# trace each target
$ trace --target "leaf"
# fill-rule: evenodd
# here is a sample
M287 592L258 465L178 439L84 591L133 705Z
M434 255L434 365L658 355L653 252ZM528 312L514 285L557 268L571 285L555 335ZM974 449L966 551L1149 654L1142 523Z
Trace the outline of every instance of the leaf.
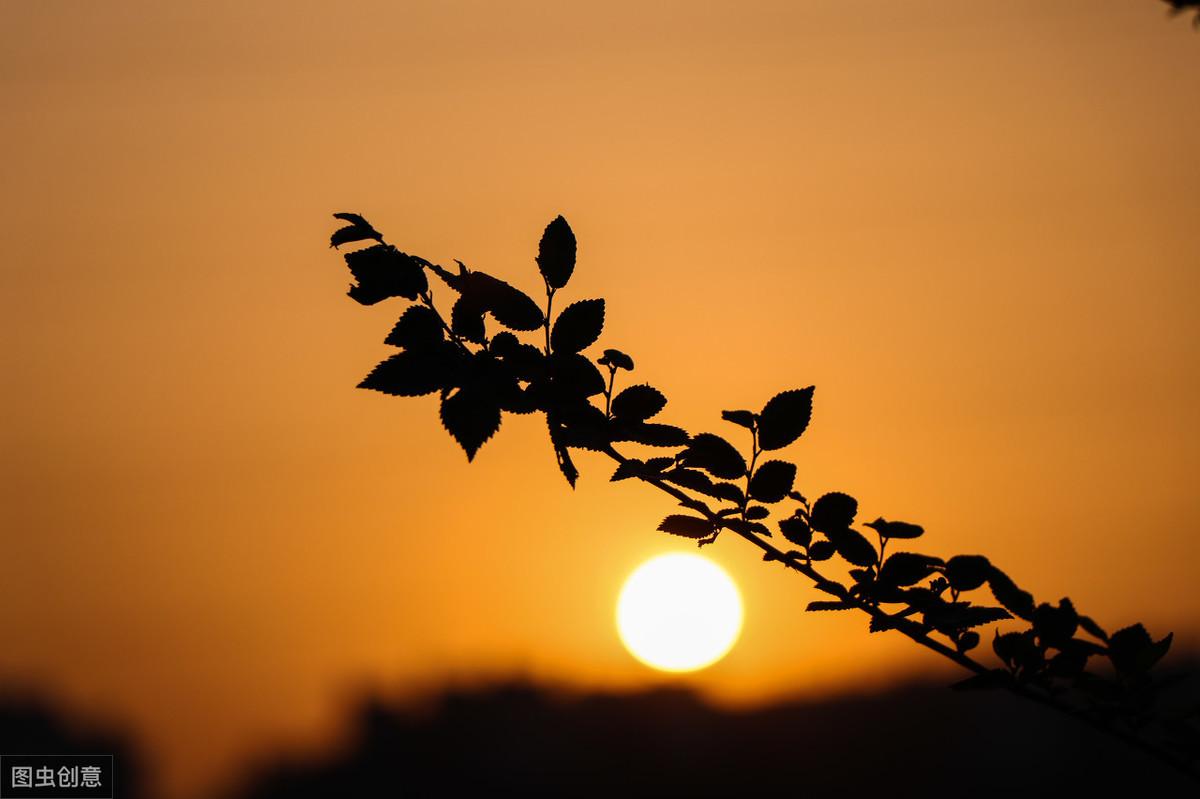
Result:
M409 349L417 349L435 346L445 341L445 337L441 319L436 312L425 306L415 304L404 312L387 337L384 343Z
M760 506L750 506L746 512L745 518L749 520L761 520L766 518L770 515L770 511L766 507Z
M848 495L840 492L831 492L820 497L813 506L810 519L810 525L816 530L821 532L838 531L848 528L852 523L857 512L857 501Z
M758 467L749 484L749 495L760 502L773 503L783 500L791 489L796 475L796 465L778 460L770 460Z
M886 538L911 539L921 536L924 531L921 526L900 521L887 521L881 517L864 525L875 530L879 534Z
M862 566L869 566L877 562L878 556L873 545L860 533L850 528L832 531L824 531L840 555L851 564Z
M893 586L908 586L919 582L934 573L935 567L942 564L942 559L922 554L906 552L897 552L888 557L880 569L879 580Z
M420 396L447 388L455 378L461 362L454 347L447 342L445 347L422 350L407 350L392 356L380 363L359 383L358 387L396 396Z
M634 363L631 357L621 351L614 349L605 349L602 356L598 361L601 365L609 366L615 369L624 369L630 371L634 370Z
M809 602L805 609L806 612L851 610L855 608L855 605L840 601L830 601L819 600Z
M976 589L986 582L991 572L991 566L986 557L978 555L959 555L949 559L946 564L945 575L950 586L957 591L967 591Z
M610 480L614 482L626 479L640 476L645 473L645 463L638 459L631 458L624 461L620 462Z
M536 260L540 271L546 282L553 289L559 289L564 287L572 275L576 260L577 248L575 236L566 220L560 214L546 226L539 244L539 252Z
M746 472L746 464L744 458L733 445L715 434L704 433L694 436L681 456L682 462L686 465L704 469L717 477L728 479L734 479L744 476Z
M485 309L471 295L462 295L455 302L451 311L451 328L455 334L469 341L480 343L486 341L486 332L484 320Z
M721 519L721 525L743 535L758 535L770 537L772 532L763 524L759 522L730 518Z
M751 412L747 410L734 410L732 411L726 410L721 412L722 419L748 429L752 429L755 421L755 415Z
M391 297L403 297L412 301L429 288L423 268L410 256L389 245L378 244L368 248L345 253L344 258L357 284L351 286L348 295L360 304L371 305Z
M560 425L547 414L547 422L554 450L557 463L561 472L571 487L575 487L579 474L571 458L568 448L561 441L562 434Z
M895 623L889 618L877 616L872 616L869 623L869 632L874 633L884 631L895 628Z
M685 468L676 468L662 474L662 478L681 486L711 496L731 502L741 503L744 498L738 487L728 483L714 482L702 472L695 469Z
M614 416L622 420L639 421L644 421L652 417L661 411L667 402L666 398L660 391L646 384L640 384L626 388L615 396L611 403L611 411Z
M1138 623L1131 626L1118 630L1111 635L1108 642L1109 656L1115 668L1123 674L1143 674L1149 671L1153 665L1167 653L1173 640L1173 634L1169 634L1158 642L1154 642L1143 625Z
M375 230L362 216L354 213L343 212L333 214L334 218L352 223L336 231L331 237L330 246L336 248L343 244L372 239L378 241L382 241L382 235Z
M793 517L781 520L777 523L781 532L787 540L801 547L807 547L811 543L812 535L812 531L804 520L794 515Z
M758 436L759 446L765 450L779 449L795 441L806 429L811 419L813 386L802 389L785 391L777 395L767 402L759 416L758 425Z
M713 531L713 524L708 520L703 518L676 514L666 516L658 527L658 530L693 539L708 537Z
M549 367L553 399L559 403L571 403L581 399L603 393L606 388L606 382L594 363L582 355L571 353L554 353L549 360Z
M1015 584L1007 575L997 568L989 564L988 584L996 600L1015 615L1028 621L1032 621L1034 610L1034 601L1032 595L1018 588Z
M1103 641L1108 641L1109 637L1102 627L1092 619L1089 616L1079 616L1079 624L1083 629L1096 638Z
M479 306L488 310L498 322L511 329L523 331L531 331L543 327L545 320L543 312L536 302L526 294L508 283L481 272L470 272L460 284L460 290L465 295L470 295Z
M614 431L613 441L630 441L650 446L667 447L675 447L682 446L688 443L689 437L686 431L681 428L670 425L651 423L635 423L631 424L619 424Z
M810 559L814 561L821 561L828 560L836 551L833 544L829 541L821 540L809 545L807 553Z
M500 410L494 398L480 389L460 389L442 399L440 415L443 425L462 447L471 461L480 447L497 431L501 420Z
M604 321L604 299L591 299L575 302L564 309L555 322L551 334L551 350L556 353L577 353L596 341L602 332Z
M965 653L978 646L981 640L980 634L974 631L969 631L962 634L955 643L957 650L961 653Z

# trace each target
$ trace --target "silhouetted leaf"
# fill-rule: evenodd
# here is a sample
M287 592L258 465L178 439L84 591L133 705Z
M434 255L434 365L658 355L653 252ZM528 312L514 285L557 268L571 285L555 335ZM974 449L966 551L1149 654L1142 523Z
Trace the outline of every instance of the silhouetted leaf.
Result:
M336 248L343 244L366 240L382 241L382 236L361 216L354 213L343 212L332 215L336 218L350 223L349 225L339 229L331 237L330 246Z
M549 360L549 369L551 377L552 391L556 402L569 402L603 393L606 388L606 382L594 363L582 355L570 353L554 353Z
M771 532L763 523L733 518L721 519L721 525L744 535L750 534L771 537Z
M833 544L829 541L822 540L811 544L808 548L808 555L812 561L821 561L828 560L836 551Z
M575 487L579 474L572 460L568 449L561 441L561 425L548 414L546 418L557 463L561 472L571 487Z
M977 555L958 555L947 560L945 574L950 586L959 591L973 590L981 586L988 578L991 572L991 566L987 558Z
M778 460L770 460L758 467L749 483L749 494L753 499L766 503L773 503L778 502L785 498L794 481L796 473L796 466L790 463Z
M663 478L683 487L711 496L733 502L740 503L743 498L741 490L736 486L727 483L715 482L702 472L692 468L675 468L662 474Z
M827 535L839 554L850 563L860 566L868 566L877 562L878 556L874 547L861 533L849 528L844 528L839 530L823 531Z
M497 402L484 391L477 389L460 389L443 398L441 404L441 418L443 425L463 448L470 462L473 458L480 446L494 434L500 425L501 415Z
M897 552L888 557L881 567L879 577L880 581L895 586L909 586L921 581L932 574L942 562L940 558L917 553Z
M523 292L507 283L482 272L475 271L464 275L459 284L459 289L464 297L469 296L475 305L490 312L496 320L506 327L516 330L531 331L542 327L545 321L543 312L536 302Z
M667 402L666 397L656 389L648 385L641 384L628 387L616 395L611 401L611 411L614 416L622 420L639 421L645 421L660 412Z
M924 531L921 526L901 521L887 521L881 517L864 525L875 530L879 534L886 538L905 539L911 539L921 536Z
M778 521L778 525L783 536L789 541L801 547L807 547L811 543L812 535L812 531L804 520L796 516Z
M744 476L746 472L746 464L742 455L728 442L722 438L710 433L703 433L693 436L680 458L685 465L704 469L715 476L726 479L734 479Z
M429 308L421 305L414 305L407 309L397 322L385 340L386 344L412 349L426 348L441 344L445 339L442 323L437 313Z
M1032 621L1034 610L1034 601L1032 595L1018 588L1008 576L997 568L989 564L989 573L988 580L989 586L996 600L1015 615L1028 621Z
M446 341L443 346L417 350L407 350L394 355L380 363L359 383L358 387L398 396L419 396L441 390L451 385L461 364L457 351Z
M605 349L602 356L598 361L601 365L610 366L616 369L623 369L631 371L634 369L634 363L631 357L621 351L614 349Z
M818 600L809 602L805 609L807 612L851 610L856 607L852 604L841 601L830 601Z
M857 511L857 501L848 495L838 492L833 492L824 495L817 500L812 509L810 520L810 524L815 530L827 533L831 530L836 531L846 529L852 524Z
M451 328L455 334L466 340L481 343L486 340L486 333L484 319L485 308L469 295L462 295L456 301L452 308L451 315Z
M722 419L733 423L748 429L753 427L755 419L755 415L751 412L747 410L734 410L732 411L726 410L721 412Z
M1066 679L1072 679L1078 676L1087 667L1088 653L1082 649L1074 648L1069 648L1060 651L1047 662L1047 669L1053 675Z
M413 258L389 245L378 244L368 248L346 253L344 258L358 284L351 287L348 293L351 298L363 305L371 305L391 297L402 297L413 300L429 288L423 268Z
M667 447L673 447L682 446L690 440L686 431L681 428L670 425L651 423L620 423L615 426L613 441L630 441L650 446Z
M610 480L614 482L641 476L645 471L645 465L643 461L636 459L628 459L619 463Z
M758 425L758 436L759 446L765 450L779 449L795 441L806 429L811 419L813 386L802 389L785 391L777 395L767 402L759 416Z
M1116 631L1110 637L1108 642L1109 656L1115 668L1123 674L1142 674L1146 672L1167 653L1173 640L1173 634L1169 634L1158 642L1154 642L1142 624L1139 623Z
M746 514L745 518L749 520L761 520L766 518L770 515L770 511L766 507L760 506L751 506L746 510Z
M540 271L548 285L555 290L565 286L572 274L576 260L576 239L567 221L560 215L550 222L546 228L540 241L537 262Z
M677 514L673 514L666 517L658 526L658 530L693 539L708 537L713 531L713 524L708 520L703 518Z
M551 334L551 350L556 353L577 353L596 341L602 332L604 321L604 299L592 299L579 301L568 306L564 309L555 322Z

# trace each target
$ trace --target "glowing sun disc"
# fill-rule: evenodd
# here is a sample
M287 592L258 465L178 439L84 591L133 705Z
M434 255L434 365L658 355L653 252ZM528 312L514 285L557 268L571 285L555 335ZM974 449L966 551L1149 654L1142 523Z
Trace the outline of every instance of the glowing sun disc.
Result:
M624 583L617 603L616 622L621 640L632 655L644 664L663 671L678 672L694 671L715 663L731 649L741 630L743 614L742 601L735 583L721 567L707 558L695 554L669 553L650 559L637 568Z

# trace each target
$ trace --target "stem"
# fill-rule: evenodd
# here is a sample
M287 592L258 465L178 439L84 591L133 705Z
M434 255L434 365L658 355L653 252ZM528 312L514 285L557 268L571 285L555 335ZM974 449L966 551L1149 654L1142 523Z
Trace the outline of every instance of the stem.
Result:
M551 349L550 345L552 302L556 290L549 285L548 281L546 282L547 300L544 328L545 332L545 354L549 357Z
M613 389L617 367L610 365L609 370L610 374L607 388L605 396L605 417L611 419L611 402Z
M993 671L964 653L930 637L923 626L907 618L893 615L852 596L839 584L825 578L808 562L802 562L752 533L725 527L764 552L767 560L776 560L810 579L816 588L886 624L915 642L977 675L989 674ZM1062 713L1098 731L1114 737L1188 776L1200 782L1200 771L1195 764L1133 733L1079 712L1061 700L1013 680L1006 680L1001 684L1013 694ZM681 490L655 477L638 475L638 478L702 513L715 525L721 526L722 520L709 510L705 504L690 497ZM628 461L610 445L601 451L620 464Z

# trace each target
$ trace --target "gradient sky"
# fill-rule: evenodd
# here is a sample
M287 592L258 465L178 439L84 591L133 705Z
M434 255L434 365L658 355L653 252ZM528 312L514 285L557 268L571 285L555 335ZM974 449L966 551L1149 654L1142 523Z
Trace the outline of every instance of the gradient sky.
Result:
M1200 376L1200 34L1150 0L662 3L390 2L50 2L0 4L0 161L4 347L0 684L30 685L137 725L174 796L210 785L264 745L320 738L350 695L517 672L580 686L633 686L659 680L622 650L611 621L620 581L647 556L691 546L653 531L671 504L647 486L606 483L611 464L585 454L576 492L558 476L542 423L511 417L471 465L437 423L435 397L400 400L353 389L379 358L400 304L362 308L344 296L350 275L327 243L333 210L361 211L403 249L446 263L456 257L532 291L541 285L532 260L543 225L563 212L581 242L570 298L607 297L606 345L621 347L671 400L665 417L694 431L721 430L721 408L756 407L778 390L816 384L814 424L793 449L804 492L850 491L865 513L924 523L926 552L984 552L1043 600L1067 596L1111 628L1142 619L1195 645L1200 627ZM800 613L813 591L732 538L706 550L739 580L748 613L742 641L722 663L686 681L729 703L844 689L942 667L901 637L868 636L861 619Z

